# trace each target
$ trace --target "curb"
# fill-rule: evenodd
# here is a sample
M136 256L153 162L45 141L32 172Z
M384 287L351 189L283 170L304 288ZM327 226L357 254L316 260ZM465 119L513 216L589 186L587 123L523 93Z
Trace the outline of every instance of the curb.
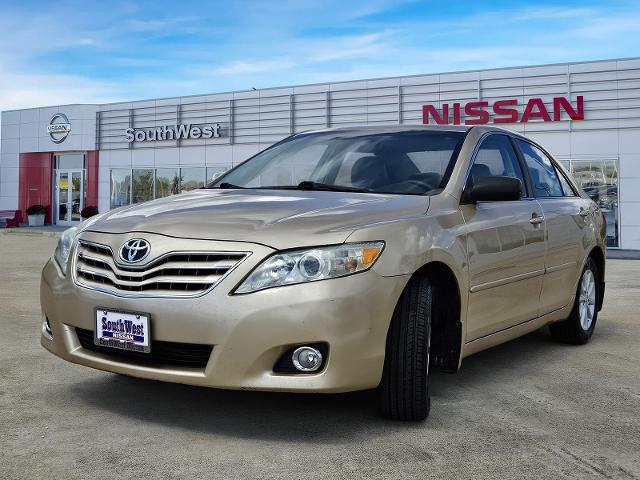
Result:
M62 236L62 231L38 231L28 230L16 228L10 228L6 229L0 229L0 235L6 236L9 235L23 236L40 237L45 237L58 238Z
M640 251L636 250L607 249L606 254L606 258L609 259L632 260L640 260Z

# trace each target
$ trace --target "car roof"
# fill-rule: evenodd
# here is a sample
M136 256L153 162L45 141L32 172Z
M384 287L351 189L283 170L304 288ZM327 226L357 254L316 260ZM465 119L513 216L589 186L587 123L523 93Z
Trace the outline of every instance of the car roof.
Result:
M359 125L310 130L298 133L308 134L311 133L327 133L332 132L359 133L364 134L368 133L373 134L406 132L427 131L432 131L467 132L472 129L482 130L482 132L495 131L513 135L519 135L518 133L507 129L496 127L492 125L480 125L476 126L464 125L426 125L416 124L414 125L381 125L377 126L365 125Z
M408 132L411 131L450 131L465 132L473 127L467 126L445 125L382 125L378 126L364 125L353 125L355 126L337 127L305 131L299 133L333 132L346 132L369 133L375 134L386 133Z

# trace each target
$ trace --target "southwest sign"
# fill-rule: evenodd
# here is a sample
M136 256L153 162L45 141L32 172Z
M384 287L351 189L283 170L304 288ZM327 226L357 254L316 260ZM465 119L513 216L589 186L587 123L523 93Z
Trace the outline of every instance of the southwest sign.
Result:
M459 103L450 104L444 103L439 111L434 105L426 104L422 106L423 124L433 123L442 125L451 124L480 125L490 123L490 111L493 115L493 124L526 123L532 120L541 120L545 122L556 122L562 120L562 113L565 112L571 120L584 120L584 96L577 96L575 106L565 97L554 97L551 111L548 110L541 98L529 98L521 116L518 107L519 103L517 99L509 99L496 101L492 103L485 101L474 101L463 104ZM466 118L462 121L463 112Z
M192 139L204 139L217 138L221 137L221 125L217 123L209 125L194 125L188 124L170 125L148 129L139 129L129 128L125 129L125 137L128 142L158 141L169 140Z

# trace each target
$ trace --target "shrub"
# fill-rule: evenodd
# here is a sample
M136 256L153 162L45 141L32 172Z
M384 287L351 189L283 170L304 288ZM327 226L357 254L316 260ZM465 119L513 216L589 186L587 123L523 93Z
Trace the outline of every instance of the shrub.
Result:
M26 209L26 214L29 215L45 215L46 213L46 209L44 206L40 205L32 205Z
M98 214L99 212L96 206L88 206L84 208L83 208L81 212L81 217L86 219L87 218L91 217Z

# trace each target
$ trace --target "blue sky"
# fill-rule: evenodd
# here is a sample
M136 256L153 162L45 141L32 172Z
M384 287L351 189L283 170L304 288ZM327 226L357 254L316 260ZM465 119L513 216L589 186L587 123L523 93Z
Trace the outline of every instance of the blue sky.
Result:
M184 0L162 1L0 1L0 110L67 103L89 103L183 95L327 81L571 61L640 56L640 1L483 1L341 0L313 1L299 0L204 2Z

